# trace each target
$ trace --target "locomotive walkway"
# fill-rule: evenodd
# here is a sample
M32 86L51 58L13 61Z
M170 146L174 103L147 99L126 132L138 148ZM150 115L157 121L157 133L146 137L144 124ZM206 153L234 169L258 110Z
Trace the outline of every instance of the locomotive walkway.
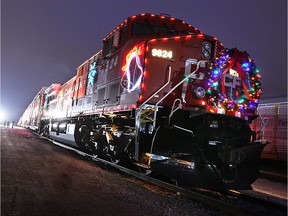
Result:
M101 215L191 215L226 215L224 212L211 208L200 203L191 201L172 193L131 178L123 176L115 172L104 170L90 161L84 160L81 156L52 144L48 141L39 137L28 131L20 128L14 127L14 129L1 127L1 216L16 215L27 215L31 216L60 215Z

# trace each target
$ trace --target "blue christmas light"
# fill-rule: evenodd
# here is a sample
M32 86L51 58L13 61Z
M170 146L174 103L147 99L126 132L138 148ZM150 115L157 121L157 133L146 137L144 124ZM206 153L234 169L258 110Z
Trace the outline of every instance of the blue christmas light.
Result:
M212 73L213 73L213 76L217 76L219 73L219 69L214 69Z
M242 66L243 70L248 71L250 71L251 70L250 65L248 62L246 63L244 63L240 66Z

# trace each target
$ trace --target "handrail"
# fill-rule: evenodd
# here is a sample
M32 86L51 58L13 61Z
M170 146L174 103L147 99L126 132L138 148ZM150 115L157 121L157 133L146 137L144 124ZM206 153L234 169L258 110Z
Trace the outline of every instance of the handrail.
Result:
M155 92L145 101L141 104L140 108L141 108L150 100L163 89L167 86L170 82L171 77L172 69L170 65L167 65L168 73L168 79L166 83Z
M182 80L176 85L167 93L156 103L155 108L156 108L154 114L153 126L155 129L156 123L156 118L158 110L158 105L169 95L178 87L183 83L185 82L185 80L190 78L197 72L199 68L201 63L204 63L208 61L205 60L200 60L197 64L196 69L190 74ZM171 117L169 115L169 122Z
M170 125L170 120L172 116L178 109L182 108L182 103L181 99L177 98L178 99L175 99L172 106L171 111L169 115L169 119L168 122ZM178 106L179 107L175 108L175 105L178 100L179 102Z
M205 63L207 61L205 60L200 60L197 64L197 66L195 70L188 76L186 77L176 85L164 96L157 102L155 106L157 107L159 104L160 103L169 95L178 87L183 83L185 82L185 80L190 78L197 72L199 68L201 63Z
M262 117L261 113L259 112L258 107L256 110L258 115L260 119L260 130L256 132L256 134L261 133L263 133L259 136L261 136L261 139L265 140L265 134L264 136L265 130L265 128L269 120L267 117L263 118Z
M158 105L167 97L177 88L182 84L188 79L194 76L197 71L199 70L200 64L207 62L207 60L199 60L201 61L197 62L196 68L193 72L183 79L178 83L168 92L155 104L155 108L153 121L153 125L154 129L156 125L156 118L158 110ZM167 86L170 82L172 70L172 68L169 64L167 67L168 71L168 79L166 83L155 92L139 106L140 111L144 105L149 101L157 94ZM179 109L181 107L177 107L175 111ZM173 111L172 115L174 113ZM170 119L170 116L169 117Z

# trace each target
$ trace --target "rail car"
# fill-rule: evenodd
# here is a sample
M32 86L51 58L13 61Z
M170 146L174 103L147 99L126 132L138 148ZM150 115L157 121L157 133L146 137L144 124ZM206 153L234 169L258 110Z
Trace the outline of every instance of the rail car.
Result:
M259 118L258 118L251 124L251 128L259 132L257 135L260 139L269 141L269 145L265 146L262 152L261 157L263 159L286 162L287 164L287 98L274 98L272 99L265 99L261 100L261 102L258 107Z
M104 155L116 163L127 157L142 170L155 172L177 181L179 185L187 185L197 187L233 189L248 188L258 177L259 171L260 155L265 145L262 140L258 140L248 124L258 117L256 111L261 93L260 73L247 52L241 52L237 48L227 49L217 38L205 34L196 28L179 19L168 16L143 13L126 19L103 39L103 48L77 68L76 75L63 84L54 84L41 90L26 110L20 120L19 124L33 129L53 139L98 156Z

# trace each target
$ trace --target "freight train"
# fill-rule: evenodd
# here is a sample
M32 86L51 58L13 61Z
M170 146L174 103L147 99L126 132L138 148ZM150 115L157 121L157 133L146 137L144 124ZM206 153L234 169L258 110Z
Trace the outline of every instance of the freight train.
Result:
M262 152L261 157L262 159L276 162L278 165L283 164L287 166L287 97L271 98L262 99L260 104L259 104L257 109L259 116L250 126L253 129L261 132L256 135L261 139L264 140L264 139L268 141L270 145L266 145Z
M22 116L18 124L32 129L53 139L94 155L108 158L115 163L121 162L124 158L128 158L142 170L148 173L152 171L176 181L181 185L198 187L231 189L248 188L258 177L259 171L260 155L265 145L261 140L256 140L256 133L248 126L258 116L256 111L261 93L260 73L254 62L246 52L241 52L237 48L227 49L217 38L205 34L196 28L181 20L167 15L159 15L144 13L126 19L103 39L103 48L77 68L76 75L63 84L53 84L40 90Z

